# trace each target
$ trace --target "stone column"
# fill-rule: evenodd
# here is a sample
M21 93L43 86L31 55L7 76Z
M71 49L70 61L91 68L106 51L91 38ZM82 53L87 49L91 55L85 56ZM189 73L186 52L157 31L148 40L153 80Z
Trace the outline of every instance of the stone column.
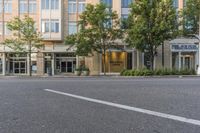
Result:
M179 60L179 70L181 70L181 53L180 51L178 56Z
M52 53L51 66L52 64L52 75L55 75L55 55L56 54Z
M30 68L29 70L31 63L29 61L29 54L27 54L27 64L26 69L27 71L27 75L30 75Z
M5 77L6 73L6 55L7 54L3 53L2 62L2 75L4 75Z

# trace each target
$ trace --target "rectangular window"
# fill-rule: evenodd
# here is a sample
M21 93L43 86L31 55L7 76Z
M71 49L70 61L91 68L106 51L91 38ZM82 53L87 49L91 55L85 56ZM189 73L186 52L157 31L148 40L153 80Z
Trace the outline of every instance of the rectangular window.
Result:
M37 0L29 0L29 13L36 13L37 6L36 1Z
M44 19L43 21L42 19L42 32L44 33L49 32L50 27L50 23L48 19Z
M77 33L77 23L75 22L69 22L68 29L68 33L69 35Z
M51 20L51 32L53 32L58 33L59 31L59 20Z
M86 3L85 0L79 0L78 7L78 12L81 13L85 10Z
M77 9L77 4L76 0L68 0L68 12L71 13L76 13Z
M128 27L127 23L128 15L129 14L122 14L121 17L121 28L123 29L127 29Z
M12 13L12 0L8 0L4 1L4 12L7 13Z
M130 3L131 4L133 0L121 0L121 4L122 8L129 8Z
M6 35L10 35L11 33L11 31L7 28L6 21L4 24L4 34ZM2 22L0 22L0 35L2 35L3 31Z
M2 22L0 22L0 34L1 36L3 31L2 30Z
M176 9L180 6L178 6L179 4L179 0L173 0L173 5Z
M112 0L101 0L101 2L105 4L109 7L112 8Z
M20 0L20 13L27 13L28 8L27 3L27 1L25 0Z
M51 0L51 9L55 10L58 9L59 9L59 0Z
M42 9L47 10L45 9L49 9L50 4L50 0L42 0L42 4L41 2L42 6Z
M10 35L11 33L11 32L7 27L7 23L5 23L4 29L5 35Z

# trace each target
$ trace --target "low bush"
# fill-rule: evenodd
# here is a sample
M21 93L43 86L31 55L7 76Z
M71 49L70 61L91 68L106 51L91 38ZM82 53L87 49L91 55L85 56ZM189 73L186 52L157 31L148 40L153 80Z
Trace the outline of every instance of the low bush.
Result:
M151 70L144 68L145 69L141 69L125 70L121 71L120 75L123 76L149 76L156 75L160 76L165 75L196 75L196 73L194 69L184 69L180 70L172 69L161 69Z

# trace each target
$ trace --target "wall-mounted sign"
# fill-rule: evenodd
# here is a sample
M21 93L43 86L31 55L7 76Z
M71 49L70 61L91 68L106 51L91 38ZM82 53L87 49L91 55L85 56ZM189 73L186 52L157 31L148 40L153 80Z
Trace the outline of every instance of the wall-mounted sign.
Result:
M198 51L198 46L194 44L172 44L171 47L171 51L176 52L194 52Z

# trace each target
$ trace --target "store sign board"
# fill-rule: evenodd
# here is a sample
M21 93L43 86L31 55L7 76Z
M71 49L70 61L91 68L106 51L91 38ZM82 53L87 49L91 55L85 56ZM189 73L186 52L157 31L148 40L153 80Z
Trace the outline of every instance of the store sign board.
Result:
M171 51L176 52L185 52L183 51L188 52L193 52L191 51L195 52L198 51L198 46L194 44L172 44L171 47Z

